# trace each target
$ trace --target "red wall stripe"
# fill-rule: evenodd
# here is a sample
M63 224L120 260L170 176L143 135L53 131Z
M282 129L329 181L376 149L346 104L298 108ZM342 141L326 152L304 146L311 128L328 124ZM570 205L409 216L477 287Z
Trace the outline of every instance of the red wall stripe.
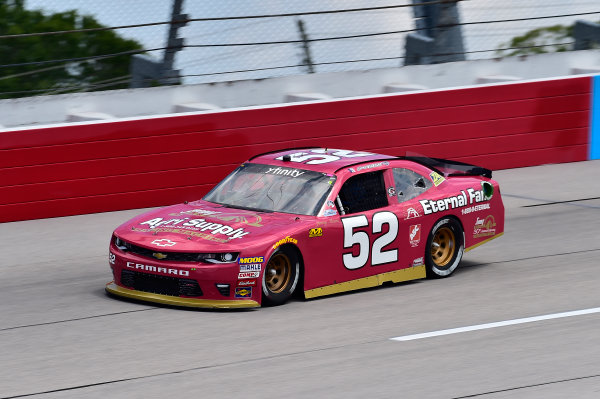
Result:
M0 133L0 222L153 206L200 198L209 188L251 155L284 147L313 146L367 150L401 156L406 151L415 151L430 156L455 159L497 169L587 160L591 81L589 77L533 82L305 104L293 104L275 107L102 123L71 125Z

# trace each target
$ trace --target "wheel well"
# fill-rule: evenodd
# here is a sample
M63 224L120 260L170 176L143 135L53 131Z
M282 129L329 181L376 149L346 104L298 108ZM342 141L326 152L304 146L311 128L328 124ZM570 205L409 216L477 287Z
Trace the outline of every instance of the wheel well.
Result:
M284 244L279 248L284 248L291 251L294 251L298 257L299 263L300 263L299 268L299 272L300 274L298 280L298 284L295 291L298 296L304 297L304 281L305 275L304 262L302 254L300 250L296 245L292 244Z
M451 219L456 221L459 225L463 233L463 248L466 247L466 238L464 233L465 231L464 226L462 222L457 216L453 215L447 215L438 219L433 225L434 226L441 220L445 218Z

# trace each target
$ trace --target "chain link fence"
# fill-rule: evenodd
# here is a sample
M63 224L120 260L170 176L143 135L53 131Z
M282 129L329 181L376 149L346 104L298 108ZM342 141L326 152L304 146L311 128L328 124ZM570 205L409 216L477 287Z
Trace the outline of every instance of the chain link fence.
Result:
M267 78L287 75L395 67L404 65L406 34L415 31L414 3L409 0L351 0L341 1L289 0L285 2L273 0L252 1L224 0L216 2L183 0L183 11L189 21L178 31L178 36L184 39L184 47L176 53L174 68L178 70L184 84ZM573 37L549 33L528 41L516 41L512 40L534 29L560 25L570 26L577 20L600 21L600 2L595 0L461 0L458 4L466 60L482 59L510 55L516 42L528 47L566 42L566 49L572 49ZM137 40L143 49L160 49L145 53L158 60L162 59L166 47L173 0L105 0L93 2L89 0L25 0L26 9L41 9L47 14L75 9L81 15L90 15L107 27L159 23L163 24L114 29L119 36ZM542 51L554 51L557 47L545 46ZM3 38L1 44L10 45L10 38ZM363 9L349 13L348 9ZM110 83L101 89L111 89ZM0 80L4 74L0 68ZM130 77L124 76L121 83Z

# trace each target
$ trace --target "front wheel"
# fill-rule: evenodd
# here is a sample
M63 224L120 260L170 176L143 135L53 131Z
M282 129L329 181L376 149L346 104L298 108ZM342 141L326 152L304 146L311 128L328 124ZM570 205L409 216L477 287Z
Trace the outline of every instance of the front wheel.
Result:
M262 281L263 303L267 305L279 305L285 303L293 294L297 286L300 272L300 262L299 257L296 251L287 247L280 247L270 257L265 268Z
M450 218L441 218L433 227L428 237L425 258L425 262L427 269L427 277L441 278L451 275L458 266L462 258L464 251L464 234L461 225L456 219Z

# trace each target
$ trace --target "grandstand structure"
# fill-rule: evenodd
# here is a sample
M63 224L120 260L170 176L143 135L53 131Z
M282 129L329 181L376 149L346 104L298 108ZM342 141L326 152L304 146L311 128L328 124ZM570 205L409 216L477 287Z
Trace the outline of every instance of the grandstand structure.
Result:
M581 50L516 57L454 62L439 64L404 66L405 67L287 76L274 78L160 87L116 90L18 98L0 100L0 125L2 130L25 129L47 125L92 121L96 123L131 118L144 118L171 114L194 113L217 113L249 107L280 106L300 102L325 102L358 97L379 96L491 84L512 83L520 81L546 79L576 75L600 73L600 50Z

